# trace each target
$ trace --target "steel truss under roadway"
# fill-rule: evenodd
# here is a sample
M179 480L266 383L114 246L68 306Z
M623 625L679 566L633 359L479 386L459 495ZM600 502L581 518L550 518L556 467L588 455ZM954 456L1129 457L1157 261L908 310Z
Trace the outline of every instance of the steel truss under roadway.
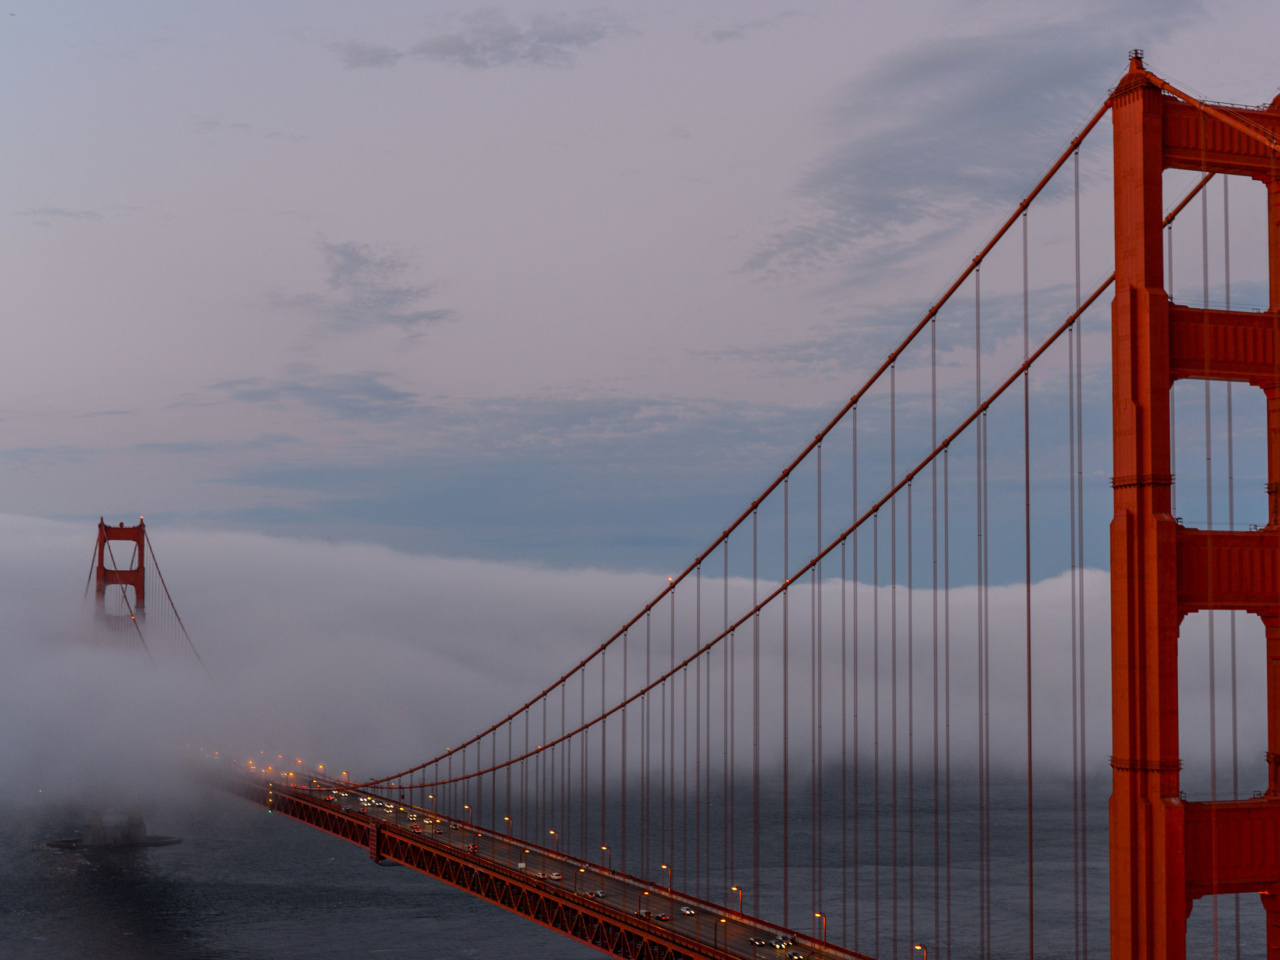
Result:
M713 942L709 944L664 922L643 917L626 909L632 894L638 900L656 890L650 883L513 839L479 832L469 825L408 804L395 804L396 810L421 817L420 822L448 823L451 829L465 831L464 838L487 838L492 852L533 854L543 863L562 866L566 872L590 874L592 882L608 883L623 895L620 907L574 890L432 835L361 809L349 809L335 798L347 786L337 781L315 779L306 784L282 784L234 767L220 771L215 784L238 796L367 849L374 861L390 860L419 871L613 956L632 960L741 960L759 954L748 937L788 937L805 956L814 960L871 960L865 956L681 894L678 901L697 910L696 932L710 928ZM374 809L380 798L370 795L360 802Z

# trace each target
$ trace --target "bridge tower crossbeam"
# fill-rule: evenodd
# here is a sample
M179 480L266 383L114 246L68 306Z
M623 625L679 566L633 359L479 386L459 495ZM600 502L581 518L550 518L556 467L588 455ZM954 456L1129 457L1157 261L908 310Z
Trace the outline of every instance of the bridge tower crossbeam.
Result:
M1111 100L1114 129L1116 268L1113 310L1114 514L1111 530L1113 737L1113 792L1110 809L1111 955L1115 960L1182 960L1186 954L1186 921L1195 898L1226 893L1261 892L1267 918L1267 957L1280 956L1280 611L1280 155L1280 98L1265 109L1212 108L1181 95L1145 69L1137 50ZM1198 610L1241 610L1259 615L1266 629L1268 781L1264 795L1252 800L1188 804L1180 795L1178 651L1181 620ZM1266 313L1248 313L1175 305L1164 288L1162 237L1162 172L1173 168L1251 177L1267 185L1270 303ZM1171 390L1179 378L1244 382L1263 389L1267 403L1269 523L1259 531L1189 529L1172 516Z

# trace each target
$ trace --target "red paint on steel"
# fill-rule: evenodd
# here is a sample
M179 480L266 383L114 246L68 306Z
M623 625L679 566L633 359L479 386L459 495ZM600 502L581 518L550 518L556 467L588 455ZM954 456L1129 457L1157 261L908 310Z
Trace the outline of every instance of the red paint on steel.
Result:
M141 518L138 525L127 527L122 523L116 527L108 526L101 517L98 532L95 584L95 609L99 616L105 616L105 594L109 586L118 585L134 588L133 610L138 617L145 613L145 524ZM136 568L122 570L116 566L122 561L128 562L128 553L119 553L108 545L113 541L122 541L133 545L119 549L131 551L137 562ZM113 561L111 566L106 565L109 558Z
M1280 332L1280 161L1275 146L1280 110L1211 106L1196 102L1146 71L1137 55L1110 101L1114 127L1116 266L1113 314L1114 518L1111 529L1113 740L1113 791L1110 810L1111 956L1116 960L1183 960L1186 949L1186 919L1194 898L1217 893L1261 891L1268 914L1268 957L1280 953L1280 927L1273 892L1280 894L1280 577L1277 492L1280 482ZM1187 803L1180 799L1178 644L1181 619L1189 612L1215 609L1244 609L1262 617L1267 633L1269 776L1267 796L1253 801ZM1261 315L1173 306L1163 286L1162 179L1167 168L1250 176L1269 185L1270 310ZM1268 411L1270 522L1261 532L1229 532L1186 529L1171 514L1170 389L1179 378L1240 381L1266 390Z

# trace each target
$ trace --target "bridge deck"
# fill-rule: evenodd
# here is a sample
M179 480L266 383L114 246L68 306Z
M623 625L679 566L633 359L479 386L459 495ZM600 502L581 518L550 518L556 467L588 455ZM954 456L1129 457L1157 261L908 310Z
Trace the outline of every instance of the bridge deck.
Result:
M304 785L278 782L238 768L223 770L217 785L243 798L368 849L373 859L394 861L427 874L616 957L632 960L743 960L762 957L801 957L805 960L867 960L871 958L681 893L511 837L493 834L428 810L354 790L341 782L308 775ZM752 944L752 938L767 941L785 938L793 942L785 948Z

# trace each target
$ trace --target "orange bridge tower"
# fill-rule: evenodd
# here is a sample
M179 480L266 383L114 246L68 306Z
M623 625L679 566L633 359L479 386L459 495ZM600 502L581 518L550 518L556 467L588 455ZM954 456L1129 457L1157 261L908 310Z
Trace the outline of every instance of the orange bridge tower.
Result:
M1110 809L1111 954L1114 960L1182 960L1186 950L1186 921L1195 898L1216 894L1260 892L1267 916L1267 958L1280 956L1280 466L1280 102L1257 109L1199 103L1144 69L1140 51L1132 52L1130 69L1111 97L1114 132L1116 264L1113 316L1114 518L1111 529L1113 704L1113 792ZM1251 800L1202 803L1180 800L1178 657L1180 626L1186 614L1214 610L1243 610L1261 617L1266 631L1268 778L1265 791ZM1171 168L1250 177L1267 184L1270 309L1254 314L1172 304L1165 289L1162 249L1162 176ZM1266 392L1269 521L1263 529L1239 532L1186 527L1171 515L1170 391L1178 379L1237 381Z
M145 581L146 528L142 517L136 526L126 527L122 522L116 527L109 526L100 518L97 543L95 589L95 612L100 617L105 617L105 599L107 587L114 585L133 588L132 614L139 618L144 617L146 608ZM123 542L123 546L114 548L110 545L112 541Z

